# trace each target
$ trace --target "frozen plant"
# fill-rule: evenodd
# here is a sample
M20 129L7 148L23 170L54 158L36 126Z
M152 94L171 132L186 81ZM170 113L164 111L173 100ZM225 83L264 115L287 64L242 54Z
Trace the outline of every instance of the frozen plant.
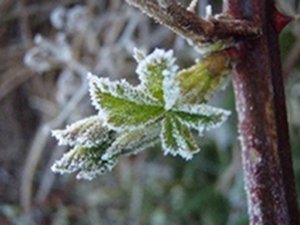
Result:
M72 150L64 154L62 158L54 163L52 170L59 173L68 173L77 172L77 178L92 179L96 176L112 169L120 155L135 154L160 142L164 154L178 155L187 160L192 159L193 155L199 151L199 147L195 140L193 130L201 135L206 131L219 126L228 118L230 112L222 109L210 106L206 104L210 96L222 86L222 82L230 70L230 66L225 51L214 52L205 57L189 68L180 70L175 61L172 50L166 51L158 49L146 56L136 49L134 57L138 63L136 71L140 82L136 87L124 80L111 81L107 78L100 78L94 75L89 75L91 99L99 114L79 121L69 126L64 130L53 131L53 135L58 139L59 144L71 146Z

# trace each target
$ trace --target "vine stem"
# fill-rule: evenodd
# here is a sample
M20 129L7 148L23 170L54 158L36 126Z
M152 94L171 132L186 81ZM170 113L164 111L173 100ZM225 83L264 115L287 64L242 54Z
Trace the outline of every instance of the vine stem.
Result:
M295 185L295 179L293 171L286 111L284 88L282 73L278 40L279 27L277 19L278 17L278 12L275 7L273 0L224 0L224 12L232 16L237 19L247 19L258 24L262 27L263 34L259 37L245 40L238 45L240 58L233 76L233 81L236 99L236 104L239 120L239 129L242 152L245 186L248 202L248 211L251 225L295 225L299 224Z

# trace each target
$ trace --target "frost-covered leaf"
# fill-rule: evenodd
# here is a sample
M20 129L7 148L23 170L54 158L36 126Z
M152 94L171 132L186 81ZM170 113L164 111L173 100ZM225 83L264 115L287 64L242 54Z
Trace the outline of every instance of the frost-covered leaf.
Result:
M147 125L159 119L164 111L163 106L148 97L147 94L138 88L131 85L124 80L113 82L105 78L98 78L94 76L90 76L90 90L93 103L99 111L101 119L107 124L109 128L120 131L126 129L131 129Z
M90 84L90 91L93 104L99 111L99 115L90 117L79 121L69 126L64 130L53 131L53 135L59 140L59 144L73 146L72 150L64 154L60 160L56 161L52 168L54 172L65 173L77 172L77 178L92 179L96 176L110 170L115 164L119 155L135 154L161 141L162 147L165 154L178 155L185 159L191 159L193 155L198 152L199 148L190 129L197 129L201 135L204 131L220 125L226 120L230 112L203 104L199 104L207 101L208 97L217 90L229 68L224 53L212 53L193 67L179 72L172 51L165 51L157 49L148 56L144 56L142 52L135 50L135 57L139 64L137 70L141 83L137 86L133 86L124 80L112 81L106 78L99 78L89 74Z
M172 114L180 121L188 127L191 128L196 129L199 133L201 135L203 131L204 131L220 126L223 122L227 120L227 119L231 113L229 111L214 107L204 104L193 105L189 104L183 104L178 106L172 110Z
M109 148L108 148L106 152L101 159L105 159L110 158L117 155L124 154L135 154L145 149L153 146L159 142L159 136L161 128L160 122L156 122L158 123L151 124L143 128L133 129L135 130L126 131L119 135Z
M105 160L101 159L103 152L107 147L107 145L102 145L98 147L87 148L83 147L75 147L71 150L63 155L63 157L55 162L51 168L53 172L62 174L66 173L70 173L77 172L76 179L86 179L90 180L101 174L105 173L111 170L115 165L117 160L116 158L112 158Z
M187 160L192 158L193 154L197 153L199 150L199 148L196 143L194 139L193 135L186 125L182 124L177 118L172 115L172 113L167 113L162 122L162 128L160 136L163 150L164 154L179 155Z
M169 105L171 104L167 102L169 100L170 94L168 94L172 91L173 96L179 91L175 91L169 90L177 87L174 86L175 82L175 77L178 71L178 67L175 63L175 59L173 55L173 50L166 51L159 49L155 49L154 52L145 57L144 59L140 60L136 71L139 76L141 82L141 86L146 89L149 94L155 99L159 100L161 102L165 102ZM168 106L169 108L173 106Z
M199 62L192 66L186 69L180 70L176 78L179 83L180 91L180 102L185 103L194 103L192 104L202 103L206 102L208 99L220 89L221 89L224 84L230 69L230 62L225 52L217 52L209 55L200 60Z
M80 120L72 124L67 126L65 130L56 130L52 131L52 135L59 141L59 145L65 145L74 146L78 145L84 147L93 147L98 146L103 143L110 139L114 138L115 132L112 131L105 127L98 116L92 116L87 118Z

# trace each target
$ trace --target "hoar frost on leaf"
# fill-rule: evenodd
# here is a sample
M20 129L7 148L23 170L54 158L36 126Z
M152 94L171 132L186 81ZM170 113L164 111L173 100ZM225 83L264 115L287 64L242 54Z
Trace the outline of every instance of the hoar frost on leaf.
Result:
M99 112L98 116L93 116L68 126L65 130L54 131L53 135L59 140L59 144L73 146L72 150L68 152L51 167L54 171L62 173L78 172L77 177L90 179L111 169L120 155L135 154L160 142L164 154L178 155L188 160L200 150L191 131L196 130L201 136L203 132L219 126L228 118L230 112L205 104L207 99L207 92L211 92L219 82L213 82L214 77L222 76L226 71L226 65L213 68L213 59L203 60L203 65L199 62L198 68L187 69L180 71L175 62L174 52L157 49L147 57L141 51L135 50L135 57L138 63L136 71L141 84L134 86L124 80L112 81L107 78L100 78L89 73L90 87L90 92L92 103ZM201 93L200 101L195 101L191 98L187 98L190 86L193 93ZM210 82L199 85L193 81ZM202 76L196 71L205 72ZM184 75L188 78L185 84ZM198 88L202 90L194 90Z
M67 145L73 147L70 151L64 154L61 159L56 161L51 168L53 172L62 174L65 173L72 173L77 172L77 179L92 179L96 176L109 171L115 166L117 159L120 155L125 155L134 154L158 143L159 141L158 135L160 130L160 127L154 124L149 126L148 129L137 129L119 133L109 129L104 126L99 116L95 115L81 120L70 125L63 130L55 130L51 133L59 140L59 145Z
M189 104L183 104L173 110L173 114L180 122L184 124L188 127L197 130L201 136L203 132L219 126L226 121L229 116L230 116L231 112L229 111L214 107L204 104L198 104L193 105Z
M63 155L61 159L57 160L52 166L51 168L53 172L64 174L62 173L71 173L78 172L76 178L79 179L86 179L90 180L94 178L98 175L105 173L111 170L115 166L116 162L116 158L111 158L106 160L102 160L99 153L103 149L95 147L90 148L78 147L74 147L73 149Z
M99 114L104 123L111 129L120 131L126 129L135 129L138 127L144 126L150 123L157 121L162 115L164 111L160 103L153 100L146 95L138 87L134 87L124 80L111 82L106 78L98 78L95 76L89 75L90 83L90 89L93 105L99 110Z
M102 157L103 160L108 159L115 156L120 155L136 154L145 149L153 146L159 143L160 125L159 123L154 123L143 128L137 129L132 130L128 132L123 132L121 133L107 150L105 154Z
M52 135L59 141L59 145L65 145L74 146L79 145L85 147L93 147L98 146L114 136L114 132L110 130L102 124L98 116L93 116L80 120L68 126L63 130L56 130L52 131Z
M166 110L170 109L175 103L179 94L179 84L175 78L177 74L179 67L175 64L176 58L172 55L174 54L172 50L166 51L160 49L153 50L155 51L143 59L139 61L136 71L139 77L141 84L148 93L154 98L164 103Z
M197 153L199 150L199 148L194 139L193 135L189 129L188 127L183 124L176 118L169 114L167 114L163 120L162 123L162 130L160 136L164 153L165 154L170 154L174 156L179 155L183 158L188 160L192 158L193 154Z
M183 76L175 63L175 59L172 51L165 51L157 49L147 57L135 50L139 63L136 71L140 80L140 85L133 86L123 80L119 81L111 81L106 78L100 78L90 75L91 93L93 103L100 112L100 116L110 129L118 131L150 129L151 124L158 124L163 129L159 134L164 152L182 156L183 158L190 159L194 153L198 152L198 147L195 143L193 136L190 129L196 130L201 134L205 131L216 127L225 121L230 113L224 110L209 106L205 104L194 104L177 101L181 96L180 85L185 79L178 79L178 75ZM176 139L176 145L171 146L170 142L166 142L167 132L172 130L174 140ZM198 81L190 77L187 82L194 81ZM192 70L194 76L198 77L194 70ZM204 61L205 65L211 65ZM206 91L202 84L201 88ZM207 70L212 71L209 66ZM206 71L205 68L199 72ZM212 78L209 78L210 85ZM119 150L114 150L111 152L116 152ZM213 71L214 75L218 72ZM185 73L189 71L184 69Z

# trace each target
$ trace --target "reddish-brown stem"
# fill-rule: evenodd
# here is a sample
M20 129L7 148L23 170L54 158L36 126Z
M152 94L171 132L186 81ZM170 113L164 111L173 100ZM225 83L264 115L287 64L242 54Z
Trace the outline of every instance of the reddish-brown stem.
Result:
M239 44L240 52L240 60L236 67L236 70L233 76L233 80L236 98L236 105L239 116L239 129L242 148L242 152L245 180L245 184L248 200L248 210L251 225L298 225L298 214L294 176L291 157L286 111L284 90L279 52L278 39L278 25L276 19L277 12L274 6L273 0L224 0L224 11L234 17L240 19L248 19L262 26L263 33L259 38L245 40Z
M172 30L190 41L192 41L195 46L201 45L205 42L213 42L216 40L226 40L231 39L237 40L243 38L258 36L262 31L250 21L233 19L224 15L218 18L210 18L206 19L199 17L193 12L188 10L177 1L175 0L126 0L127 3L138 8L149 16L168 27Z

